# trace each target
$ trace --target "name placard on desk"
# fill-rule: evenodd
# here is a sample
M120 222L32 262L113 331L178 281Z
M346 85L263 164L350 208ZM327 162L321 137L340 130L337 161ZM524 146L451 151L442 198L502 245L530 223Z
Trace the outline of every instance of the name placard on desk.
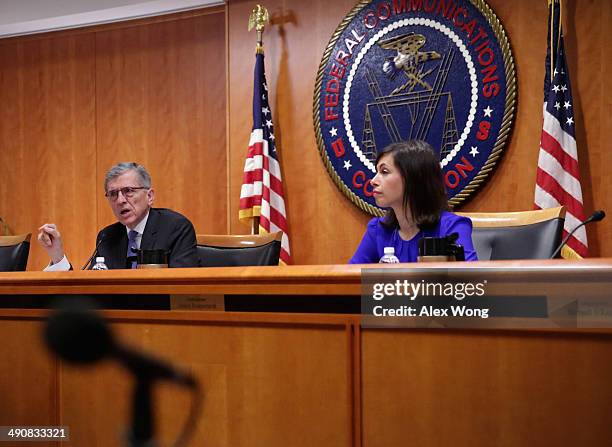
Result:
M170 302L171 310L209 311L225 311L225 295L219 294L175 294L170 296Z

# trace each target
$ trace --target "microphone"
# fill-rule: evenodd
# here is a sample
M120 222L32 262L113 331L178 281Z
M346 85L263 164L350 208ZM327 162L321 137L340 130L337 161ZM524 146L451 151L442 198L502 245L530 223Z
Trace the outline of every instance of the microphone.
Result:
M94 250L91 256L90 257L86 262L80 270L84 270L89 266L96 255L98 251L98 249L101 243L105 238L106 234L104 233L103 232L98 240Z
M550 258L550 259L554 259L558 255L561 250L567 243L570 237L581 227L589 223L594 222L602 221L605 217L605 212L602 210L597 210L590 216L573 229L570 233L566 236Z
M104 319L81 304L57 311L49 317L44 334L47 345L59 357L69 362L80 364L91 364L106 358L112 358L118 361L139 379L147 382L157 379L165 379L190 388L197 388L196 380L191 374L177 370L169 363L124 345L115 340L110 332Z

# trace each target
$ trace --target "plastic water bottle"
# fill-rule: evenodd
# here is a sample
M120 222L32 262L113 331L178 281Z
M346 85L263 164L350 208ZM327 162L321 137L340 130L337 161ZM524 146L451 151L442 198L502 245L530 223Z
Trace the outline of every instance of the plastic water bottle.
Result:
M384 247L384 254L380 259L379 263L388 263L392 264L395 263L400 263L399 259L395 256L395 252L394 247Z
M103 257L96 257L95 261L96 261L92 268L92 270L108 270L108 268L106 264L105 263L105 258Z

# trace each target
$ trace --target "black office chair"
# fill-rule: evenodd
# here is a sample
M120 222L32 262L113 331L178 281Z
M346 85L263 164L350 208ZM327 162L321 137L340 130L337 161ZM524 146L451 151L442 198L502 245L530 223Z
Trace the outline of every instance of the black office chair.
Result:
M29 253L31 234L24 234L26 235L4 236L0 236L0 271L24 271L26 270Z
M248 235L197 235L197 250L201 267L255 266L278 265L280 256L282 232L268 234Z
M546 259L550 258L561 242L565 217L565 207L519 212L497 213L456 213L471 218L473 225L472 238L479 260Z

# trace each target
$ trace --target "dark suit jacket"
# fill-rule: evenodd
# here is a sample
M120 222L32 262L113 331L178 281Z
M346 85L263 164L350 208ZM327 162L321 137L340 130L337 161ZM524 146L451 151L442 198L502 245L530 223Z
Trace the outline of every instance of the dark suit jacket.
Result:
M159 208L151 208L141 241L140 249L148 250L161 249L169 252L169 267L198 267L198 257L196 249L196 239L194 227L190 221L182 215L169 209ZM104 228L99 232L96 240L99 244L97 256L103 256L109 269L127 269L127 262L128 238L125 226L118 222Z

